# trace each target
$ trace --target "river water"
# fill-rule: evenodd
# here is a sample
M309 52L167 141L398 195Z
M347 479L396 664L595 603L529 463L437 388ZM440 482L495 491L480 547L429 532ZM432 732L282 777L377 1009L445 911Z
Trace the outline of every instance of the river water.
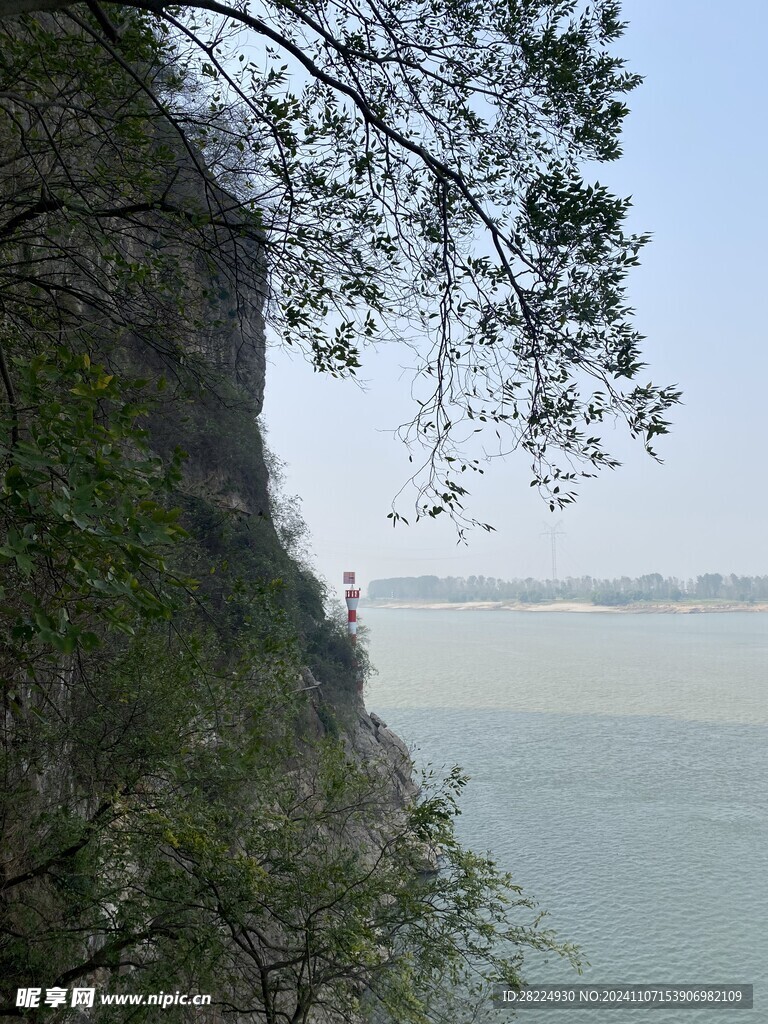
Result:
M498 864L549 912L549 922L561 938L579 945L590 964L581 978L557 958L533 959L526 976L533 983L754 984L754 1010L703 1009L523 1011L523 1019L579 1022L645 1020L649 1011L655 1024L728 1020L768 1022L768 614L746 613L686 615L370 609L361 610L378 674L368 684L367 704L414 748L417 763L439 767L460 764L471 777L457 829L463 841L477 851L491 850Z

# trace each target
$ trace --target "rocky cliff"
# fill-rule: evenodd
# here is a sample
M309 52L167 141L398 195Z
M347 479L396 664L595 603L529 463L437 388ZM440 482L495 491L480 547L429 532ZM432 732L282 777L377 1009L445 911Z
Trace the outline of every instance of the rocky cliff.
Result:
M396 840L408 865L406 807L414 793L407 750L362 704L359 661L342 625L326 617L321 584L284 549L272 515L269 473L258 423L264 391L267 266L263 233L207 171L203 150L191 149L148 102L141 85L153 72L154 39L138 38L134 66L151 70L118 74L66 18L44 16L3 27L4 98L0 103L0 235L3 523L2 675L3 695L0 896L0 968L3 1012L37 1019L37 1003L18 1004L18 991L66 993L45 1019L127 1020L138 1011L70 1006L73 990L149 993L172 988L213 994L211 1012L173 1007L167 1019L260 1021L349 1019L374 968L383 968L386 941L365 933L392 880L389 853ZM348 929L360 932L353 953Z
M0 649L2 724L0 734L0 1009L5 1019L147 1024L158 1019L202 1024L348 1024L362 1020L402 1024L487 1019L486 980L519 981L520 946L557 949L550 936L507 916L531 905L489 859L461 849L452 828L464 779L457 769L430 791L416 794L407 750L381 719L365 712L360 687L365 655L324 610L322 585L284 546L258 420L264 388L264 311L269 308L270 247L257 204L238 192L229 173L244 142L211 92L177 66L173 44L148 14L90 3L61 14L7 20L0 24ZM324 313L286 309L305 324Z

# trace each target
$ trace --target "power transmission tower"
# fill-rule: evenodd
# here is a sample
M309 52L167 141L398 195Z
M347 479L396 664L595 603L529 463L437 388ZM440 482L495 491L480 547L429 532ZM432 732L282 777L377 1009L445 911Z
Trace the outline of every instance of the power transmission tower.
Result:
M543 536L549 536L551 545L552 577L553 584L557 582L557 538L566 535L558 529L563 523L559 521L540 535Z

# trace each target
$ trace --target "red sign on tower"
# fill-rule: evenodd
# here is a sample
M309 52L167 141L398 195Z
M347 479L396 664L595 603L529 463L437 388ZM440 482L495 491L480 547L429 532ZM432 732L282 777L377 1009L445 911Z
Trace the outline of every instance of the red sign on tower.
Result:
M355 585L355 572L343 572L343 585Z

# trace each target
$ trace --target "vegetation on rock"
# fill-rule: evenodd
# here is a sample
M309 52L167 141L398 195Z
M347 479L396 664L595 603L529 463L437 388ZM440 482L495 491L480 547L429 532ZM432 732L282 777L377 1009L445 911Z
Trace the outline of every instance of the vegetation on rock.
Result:
M83 1019L80 1008L17 1007L17 988L95 986L99 994L88 1020L156 1021L153 1006L100 1005L101 995L181 990L214 994L208 1018L198 1008L175 1006L162 1011L169 1020L350 1021L362 1017L416 1022L469 1019L491 979L519 982L522 952L531 946L571 954L529 915L530 903L492 861L460 849L453 832L460 773L403 804L394 803L387 762L361 762L350 738L357 714L359 660L340 626L324 615L322 586L285 552L275 526L258 424L263 374L266 226L227 179L226 112L179 59L178 41L162 33L162 17L91 6L57 14L7 20L0 29L0 392L0 509L2 733L0 739L0 972L4 1015L50 1020ZM440 871L423 874L425 850L439 851ZM322 685L307 684L307 665Z

